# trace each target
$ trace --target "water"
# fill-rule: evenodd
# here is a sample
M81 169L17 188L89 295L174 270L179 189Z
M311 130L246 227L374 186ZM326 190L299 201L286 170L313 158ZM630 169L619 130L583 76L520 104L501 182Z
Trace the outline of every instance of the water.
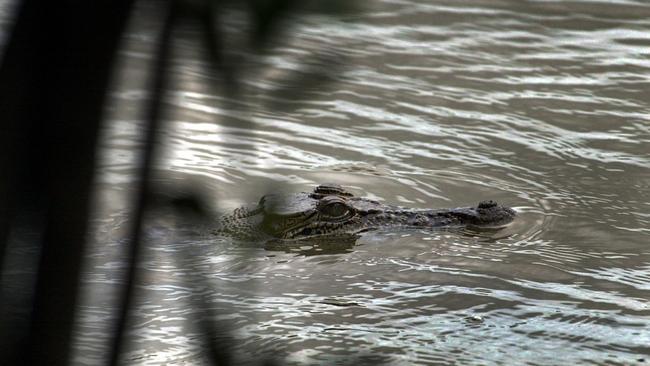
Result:
M498 232L424 231L367 234L354 245L323 252L310 247L276 250L215 238L207 230L178 222L172 215L161 213L149 219L138 306L131 327L131 347L124 359L130 364L196 364L203 358L196 326L214 319L219 325L218 344L229 345L238 364L268 358L292 364L383 362L387 364L537 365L548 364L650 364L650 25L650 4L643 1L406 1L373 1L364 12L343 18L305 17L266 56L247 61L242 94L235 101L224 94L219 81L204 71L193 27L179 29L173 75L177 83L168 100L174 111L162 138L165 147L156 184L172 191L199 186L214 210L225 212L277 189L292 192L310 190L318 183L335 181L361 196L412 207L427 208L465 206L488 198L516 208L520 215L511 226ZM94 248L91 252L78 337L77 363L92 364L105 352L114 293L123 276L122 257L134 153L140 143L138 107L146 100L144 76L158 23L150 16L154 10L143 6L128 36L105 138ZM304 69L304 64L330 72L321 82L287 90L287 79ZM237 12L226 18L231 27L245 27L245 19ZM240 34L231 32L233 58L240 57Z

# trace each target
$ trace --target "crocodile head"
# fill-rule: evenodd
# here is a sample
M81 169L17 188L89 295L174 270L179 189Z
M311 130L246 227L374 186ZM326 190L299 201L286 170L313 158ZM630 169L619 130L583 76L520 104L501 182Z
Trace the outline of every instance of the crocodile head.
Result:
M314 191L285 195L270 194L262 197L257 206L252 209L239 209L232 215L226 216L221 228L217 232L234 234L241 237L265 237L281 239L302 239L320 236L331 236L357 234L368 230L400 228L483 227L500 227L509 223L515 218L515 211L491 201L483 201L475 207L430 210L426 209L413 209L383 204L377 201L357 197L337 185L328 184L316 187Z
M323 235L349 234L359 231L354 229L359 225L358 214L349 201L353 195L336 186L319 186L311 193L304 192L290 195L268 195L261 198L259 205L263 214L262 229L267 233L276 238L289 239L302 238Z

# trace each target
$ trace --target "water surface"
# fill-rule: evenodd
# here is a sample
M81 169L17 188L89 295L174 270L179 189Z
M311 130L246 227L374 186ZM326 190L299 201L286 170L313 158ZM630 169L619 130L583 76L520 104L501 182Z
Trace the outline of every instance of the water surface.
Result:
M342 184L359 196L417 208L467 206L488 198L516 208L520 216L505 230L481 233L458 230L369 233L354 245L327 251L307 247L276 251L212 236L205 227L186 225L165 213L152 216L147 227L148 243L131 336L132 346L125 358L129 364L194 364L201 361L197 324L218 320L220 345L229 345L238 363L270 358L291 364L344 363L356 358L389 364L535 365L550 364L646 364L650 362L650 108L650 5L642 1L374 1L361 13L340 18L304 16L266 56L251 58L241 51L247 66L241 95L234 100L205 69L193 27L182 27L177 35L173 75L177 84L167 100L173 111L163 135L164 151L156 183L164 188L201 187L213 210L225 212L279 189L289 192L307 191L323 181ZM92 364L104 351L114 291L122 279L122 256L135 149L139 146L140 107L146 98L144 77L159 22L146 20L155 9L139 9L142 21L131 27L122 56L124 68L116 87L106 131L94 249L91 253L78 337L77 363ZM325 81L287 90L287 79L306 70L304 65L329 71ZM238 12L227 18L232 30L246 25ZM239 45L239 32L231 32L233 45Z

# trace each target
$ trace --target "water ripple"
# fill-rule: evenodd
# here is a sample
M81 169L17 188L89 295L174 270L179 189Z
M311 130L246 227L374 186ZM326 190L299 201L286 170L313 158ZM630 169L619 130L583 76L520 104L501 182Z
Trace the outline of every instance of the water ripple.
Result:
M207 193L212 207L226 211L273 191L305 191L322 182L340 183L361 197L419 208L473 205L487 198L515 207L519 215L509 227L492 233L462 230L368 233L344 251L335 253L298 248L274 251L256 243L239 243L212 237L207 228L197 228L161 214L151 215L138 308L134 313L133 350L125 358L132 364L196 363L203 356L196 321L214 322L234 339L234 360L251 363L269 355L293 364L345 363L354 355L374 363L417 364L531 364L633 364L650 353L648 336L650 267L648 198L650 194L650 109L647 99L650 64L650 7L643 1L541 1L492 3L470 0L436 3L405 0L388 0L369 3L367 12L341 20L309 16L301 19L266 55L250 55L233 41L231 48L249 69L243 74L242 93L238 98L214 94L206 85L216 81L198 55L192 27L180 29L172 74L179 82L165 100L171 112L160 139L164 156L158 161L156 183L175 192L192 185ZM126 65L108 109L98 186L106 187L97 198L110 214L98 214L96 240L88 267L78 335L78 364L98 363L112 319L110 304L123 277L123 236L142 129L138 106L148 98L142 78L157 28L150 24L128 34L122 56ZM285 78L302 69L304 60L323 53L346 66L316 65L332 73L329 84L300 89L301 100L277 91L293 85ZM237 40L247 20L237 12L225 22L230 35Z

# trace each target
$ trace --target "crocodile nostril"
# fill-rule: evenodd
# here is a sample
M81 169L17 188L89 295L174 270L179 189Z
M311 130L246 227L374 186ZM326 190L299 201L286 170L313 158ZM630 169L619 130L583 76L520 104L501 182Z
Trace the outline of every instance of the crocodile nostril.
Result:
M480 209L487 209L492 208L497 206L497 204L495 201L491 200L486 200L488 201L483 201L479 202L478 207Z

